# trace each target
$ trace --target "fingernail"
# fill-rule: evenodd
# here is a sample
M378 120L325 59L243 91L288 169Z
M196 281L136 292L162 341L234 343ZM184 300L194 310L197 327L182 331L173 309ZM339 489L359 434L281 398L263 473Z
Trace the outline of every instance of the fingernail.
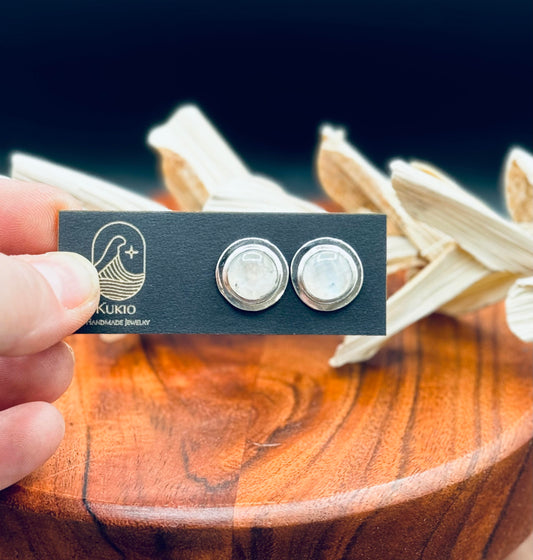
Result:
M32 266L46 279L61 304L68 309L73 309L96 297L99 289L99 280L96 270L87 259L75 253L63 252L56 252L42 255L27 255L19 257Z
M66 348L70 353L72 357L73 361L75 361L75 354L73 349L70 344L69 345L66 341L62 341Z
M128 335L125 333L104 333L99 335L99 337L103 342L111 344L126 337Z

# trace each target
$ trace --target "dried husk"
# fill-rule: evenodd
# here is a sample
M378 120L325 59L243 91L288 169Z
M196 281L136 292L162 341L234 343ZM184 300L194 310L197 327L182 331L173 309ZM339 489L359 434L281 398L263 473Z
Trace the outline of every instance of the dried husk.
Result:
M86 210L151 211L167 211L166 207L148 198L111 183L70 168L30 155L16 152L11 155L11 177L19 180L41 182L61 189L77 199Z

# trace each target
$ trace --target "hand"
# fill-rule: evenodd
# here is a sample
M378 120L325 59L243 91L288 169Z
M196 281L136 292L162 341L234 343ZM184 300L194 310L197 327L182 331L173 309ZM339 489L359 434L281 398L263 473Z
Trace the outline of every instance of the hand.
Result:
M7 487L33 471L48 459L57 448L64 434L64 422L59 412L50 404L64 392L72 379L74 360L71 348L60 340L76 330L90 318L96 308L99 297L98 273L87 260L76 254L55 252L57 245L57 218L59 210L79 208L75 200L57 189L43 185L0 179L0 489Z

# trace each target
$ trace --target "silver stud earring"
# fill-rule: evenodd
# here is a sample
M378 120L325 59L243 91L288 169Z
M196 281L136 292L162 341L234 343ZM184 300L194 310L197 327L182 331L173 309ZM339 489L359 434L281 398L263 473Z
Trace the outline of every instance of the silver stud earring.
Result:
M280 299L286 289L289 274L287 262L281 252L275 245L264 239L258 238L244 238L234 242L225 249L218 261L216 268L216 281L219 291L230 304L239 309L247 311L259 311L270 307Z
M363 269L361 261L356 251L347 243L339 239L327 237L315 239L306 243L296 252L291 263L291 280L297 294L304 303L313 309L321 311L333 311L346 306L358 295L363 283Z

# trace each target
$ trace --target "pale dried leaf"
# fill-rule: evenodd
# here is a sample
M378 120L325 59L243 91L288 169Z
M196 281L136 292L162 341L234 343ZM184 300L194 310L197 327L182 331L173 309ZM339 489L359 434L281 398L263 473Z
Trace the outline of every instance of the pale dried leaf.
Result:
M348 212L357 213L362 207L374 212L382 212L387 205L387 197L384 193L390 189L390 181L365 158L345 141L345 133L343 129L335 129L327 124L320 129L321 141L317 157L317 171L319 179L326 193ZM391 218L390 222L391 226L395 218ZM386 213L392 213L391 207Z
M236 178L229 182L220 186L214 194L208 198L202 209L206 212L256 212L325 213L324 209L317 205L295 196L290 195L278 185L269 179L256 175L250 175L246 177Z
M391 274L406 269L420 267L426 264L425 260L420 258L417 250L408 239L402 236L389 236L387 238L387 274Z
M473 285L440 309L439 311L453 316L458 316L498 302L505 298L510 287L519 276L515 273L500 271L491 273ZM417 169L433 176L444 183L448 191L456 196L467 200L469 204L476 208L481 212L487 211L492 212L485 204L462 189L451 178L435 167L425 162L412 161L411 165Z
M437 228L455 240L463 248L491 270L513 272L519 274L530 274L533 270L533 247L532 238L518 226L502 218L488 207L456 184L451 187L449 182L401 161L395 161L391 163L392 172L392 183L403 205L412 216Z
M197 107L185 106L177 110L168 122L150 132L148 142L160 153L165 184L176 198L182 209L194 211L201 210L212 212L324 212L322 208L309 202L289 194L280 186L271 180L251 173L219 133Z
M321 130L321 139L317 159L317 173L322 186L329 196L349 212L358 212L362 206L388 215L388 233L392 235L402 232L418 249L421 256L430 260L439 255L443 248L450 240L444 235L425 224L417 222L405 211L391 185L390 180L345 140L344 130L323 126Z
M148 198L134 193L124 188L61 165L56 164L40 158L20 153L12 153L11 158L11 172L12 178L27 181L44 183L61 189L80 201L85 209L89 210L146 211L168 211L167 208Z
M533 277L518 279L510 290L506 302L507 321L512 332L518 337L524 341L529 342L533 342Z
M506 159L504 174L504 185L505 197L508 210L513 220L520 223L524 222L529 223L533 223L533 155L520 148L512 148Z
M462 293L439 309L440 312L453 316L457 316L480 309L486 306L491 305L505 299L510 288L518 277L516 274L503 271L501 272L492 272L471 286Z
M528 223L524 222L519 224L523 231L524 231L533 238L533 221L532 223Z
M220 186L228 183L236 178L251 175L245 165L215 128L196 106L187 105L177 109L167 122L151 130L148 136L148 143L159 153L164 180L167 187L183 209L193 211L200 210L210 196L215 194Z
M453 245L447 247L437 258L432 261L387 300L387 336L347 336L338 348L330 361L331 366L338 367L348 363L365 361L373 357L390 337L422 318L430 314L483 278L488 274L487 269L467 253L458 247Z
M533 534L531 534L517 549L503 560L533 560Z

